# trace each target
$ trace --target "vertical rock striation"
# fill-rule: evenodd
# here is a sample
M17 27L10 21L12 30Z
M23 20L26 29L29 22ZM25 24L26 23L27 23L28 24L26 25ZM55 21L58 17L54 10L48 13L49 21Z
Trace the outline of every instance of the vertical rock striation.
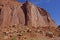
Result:
M38 27L41 26L39 27L52 26L56 26L56 25L52 19L51 20L50 16L47 11L42 8L39 8L29 2L21 3L15 1L17 0L1 0L0 3L0 25L2 26L6 26L7 24L7 26L12 25L23 24L21 25L31 26Z
M54 21L55 20L52 20L48 12L44 9L43 8L37 7L31 3L27 1L24 3L20 3L15 0L0 0L0 40L15 40L13 39L20 40L31 40L29 39L33 40L54 40L54 37L57 37L60 36L60 29L58 28L57 27ZM44 38L45 38L46 39L44 39ZM56 39L57 39L58 38L56 38Z

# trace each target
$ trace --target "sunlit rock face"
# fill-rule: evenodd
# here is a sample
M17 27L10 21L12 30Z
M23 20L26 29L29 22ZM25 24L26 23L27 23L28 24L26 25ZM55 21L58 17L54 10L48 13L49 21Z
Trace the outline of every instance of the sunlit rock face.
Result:
M0 25L4 26L7 25L15 25L20 24L30 26L38 27L38 26L42 27L49 26L56 26L54 22L50 17L50 16L47 11L42 8L39 8L32 4L28 2L22 3L16 2L16 0L3 0L5 1L1 0L0 3Z
M38 7L27 1L24 3L17 2L16 0L0 0L0 40L50 40L59 39L60 40L60 38L54 38L60 36L60 28L57 27L54 21L55 20L52 20L49 14L45 9Z
M1 23L0 21L0 25L4 26L5 25L14 25L21 24L25 24L25 16L23 11L21 7L23 5L20 3L12 1L9 1L5 0L7 1L3 0L5 1L0 1L1 2L2 2L0 5L0 15L1 13L0 17L1 15L0 19Z

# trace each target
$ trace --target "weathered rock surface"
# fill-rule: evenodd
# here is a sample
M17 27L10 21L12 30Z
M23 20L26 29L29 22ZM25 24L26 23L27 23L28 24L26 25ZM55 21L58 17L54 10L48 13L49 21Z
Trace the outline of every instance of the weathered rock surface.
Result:
M15 39L15 40L55 40L55 36L57 40L59 40L60 39L60 28L57 28L57 26L56 25L55 22L51 18L49 14L46 10L44 10L43 8L36 7L36 6L29 2L25 2L25 3L19 3L19 2L17 2L16 0L0 0L0 40L14 40ZM59 39L57 39L58 37ZM59 37L58 36L59 36Z
M4 0L2 3L4 3L4 4L0 4L1 6L0 6L0 13L1 15L0 15L1 17L0 18L1 21L0 21L1 23L0 24L4 26L6 25L17 25L17 24L25 24L25 16L24 13L21 7L23 5L21 3L18 3L13 1L6 1L6 4ZM0 1L1 2L1 1ZM3 6L2 6L3 5Z
M57 25L53 22L55 21L51 21L53 20L51 19L49 14L47 13L49 12L45 12L47 11L42 8L39 8L32 4L28 2L24 3L17 3L19 2L8 0L10 1L6 0L2 1L4 0L0 1L0 17L1 15L0 20L0 25L4 25L2 26L7 25L18 25L16 24L28 25L36 27L41 26L39 27L51 26L55 26Z

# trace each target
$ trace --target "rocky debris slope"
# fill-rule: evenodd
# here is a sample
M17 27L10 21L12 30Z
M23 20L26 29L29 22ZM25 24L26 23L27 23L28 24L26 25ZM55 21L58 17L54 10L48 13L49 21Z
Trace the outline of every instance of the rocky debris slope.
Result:
M42 8L37 7L31 3L26 1L25 3L20 3L15 0L0 0L0 40L38 40L36 39L41 40L56 40L51 38L53 38L60 36L59 30L60 31L57 27L55 23L51 18L48 12ZM57 39L58 38L56 38L56 39Z

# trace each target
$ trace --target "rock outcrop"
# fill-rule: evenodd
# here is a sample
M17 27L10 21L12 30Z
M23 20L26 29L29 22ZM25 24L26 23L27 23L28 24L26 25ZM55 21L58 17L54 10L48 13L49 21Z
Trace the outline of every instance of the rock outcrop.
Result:
M10 1L6 0L2 1L4 0L0 1L0 17L1 15L0 20L0 25L4 25L2 26L6 25L10 26L8 25L15 25L19 24L31 26L38 27L38 26L42 27L49 26L56 26L56 25L52 19L51 20L50 16L47 11L42 8L39 8L32 4L28 2L24 3L19 3L13 0L14 1L8 0Z
M57 26L56 25L55 22L51 18L48 12L44 9L39 7L37 7L31 3L27 1L25 3L20 3L20 2L18 2L16 0L0 0L0 40L25 40L26 39L26 40L55 40L55 37L58 37L59 36L59 39L58 40L60 39L60 28L57 28ZM52 38L54 38L52 39ZM57 38L56 38L57 39Z

